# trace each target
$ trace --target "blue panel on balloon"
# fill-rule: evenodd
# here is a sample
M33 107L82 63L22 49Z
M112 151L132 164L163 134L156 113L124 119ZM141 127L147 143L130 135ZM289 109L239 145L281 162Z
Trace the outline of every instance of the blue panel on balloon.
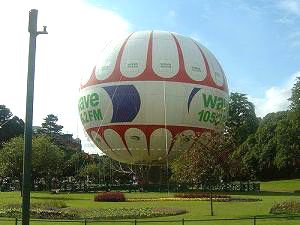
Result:
M111 123L126 122L131 122L135 118L138 113L140 109L141 102L139 94L136 88L132 85L117 85L115 86L111 86L103 87L110 97L113 107L113 114L112 118Z
M201 88L193 88L193 90L192 90L188 99L188 113L189 111L191 102L193 98L196 94Z

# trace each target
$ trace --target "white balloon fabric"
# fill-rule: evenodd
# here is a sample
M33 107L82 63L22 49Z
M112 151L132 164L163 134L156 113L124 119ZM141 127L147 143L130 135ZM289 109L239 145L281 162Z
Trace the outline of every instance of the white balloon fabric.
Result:
M81 84L81 88L78 107L82 123L87 133L99 149L113 159L130 164L163 164L168 159L191 147L194 134L217 129L216 122L220 116L224 116L224 108L227 108L228 100L228 87L224 73L220 65L212 53L202 45L190 38L174 33L162 31L142 31L133 33L124 40L111 43L104 51L99 62L95 67L88 81Z

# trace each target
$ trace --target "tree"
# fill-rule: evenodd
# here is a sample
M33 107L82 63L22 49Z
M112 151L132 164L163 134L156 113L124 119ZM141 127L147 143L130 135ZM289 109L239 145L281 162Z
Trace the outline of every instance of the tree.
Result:
M61 166L63 163L63 151L53 144L49 138L45 136L37 136L33 138L32 151L32 179L44 179L46 182L48 188L51 188L51 182L52 178L59 177L62 172ZM0 155L0 176L5 177L11 177L22 182L23 146L24 141L22 137L16 137L4 144L3 149Z
M12 138L23 134L24 132L24 124L23 120L18 118L17 116L13 116L13 115L9 109L4 105L0 105L0 146L5 142Z
M230 154L232 150L232 140L228 134L224 134L217 132L212 131L209 133L204 133L196 137L193 146L185 151L176 159L172 162L171 166L173 174L173 178L178 182L182 182L208 184L220 182L221 179L227 179L231 173L231 161Z
M61 134L61 131L63 127L62 125L57 125L58 117L52 114L50 114L45 117L47 118L44 118L44 122L42 124L42 129L40 131L41 133L49 135L53 137L53 136L57 136Z
M290 104L290 108L292 111L296 111L300 112L300 77L298 77L297 76L296 81L292 89L292 94L290 98L289 97Z
M80 169L82 169L86 164L87 158L87 154L83 152L73 152L73 154L71 154L65 157L63 168L63 176L66 177L71 176L75 176L79 174Z
M191 148L182 153L171 165L172 170L173 174L173 179L180 182L196 183L204 185L209 188L210 192L210 206L211 216L213 216L212 185L219 183L223 180L228 178L232 172L230 169L232 164L230 156L233 147L233 143L229 133L222 134L222 132L210 131L197 136L196 136L193 144Z
M0 125L1 125L8 121L13 114L11 113L10 109L9 109L4 105L0 105Z
M58 117L52 114L48 114L45 119L44 117L44 122L42 123L42 127L36 130L35 135L45 135L49 136L54 143L54 144L58 146L62 149L64 150L64 155L65 161L70 160L73 154L77 152L81 151L82 148L80 139L76 138L74 139L72 134L65 134L61 131L63 127L62 125L57 125Z
M79 177L88 177L90 181L94 183L98 183L100 182L99 178L100 174L100 168L98 164L92 163L93 164L88 164L84 166L84 167L80 169L79 173Z
M0 176L3 177L10 177L17 180L21 183L22 179L22 173L23 167L22 169L23 161L23 144L24 142L22 137L16 137L4 144L4 145L0 155Z
M256 132L259 124L259 121L255 113L255 108L253 104L247 98L245 94L239 93L230 93L229 109L228 118L226 122L226 126L227 132L231 133L232 136L237 146L243 143L248 137L250 135Z
M298 123L288 117L280 121L277 126L275 132L277 144L276 149L276 154L274 160L274 164L282 174L290 176L297 175L298 172L300 176L300 171L296 171L297 169L300 170L300 127Z
M62 150L52 142L50 138L46 136L38 136L33 139L32 167L32 173L33 179L44 179L49 191L51 188L51 182L53 178L59 178L62 174L63 157L64 155Z
M300 138L299 136L300 130L289 117L289 112L283 111L284 112L271 113L265 116L261 122L259 127L256 133L249 136L247 140L241 145L237 151L241 158L245 169L249 171L254 171L258 179L283 178L288 178L294 175L297 168L300 168Z

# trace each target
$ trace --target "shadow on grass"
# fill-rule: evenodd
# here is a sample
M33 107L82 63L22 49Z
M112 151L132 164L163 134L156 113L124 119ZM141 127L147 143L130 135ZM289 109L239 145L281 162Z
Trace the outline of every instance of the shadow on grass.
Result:
M31 199L35 199L48 200L69 200L67 201L76 200L89 200L89 198L74 198L70 197L54 196L45 196L41 197L37 196L32 196Z
M300 196L300 193L296 192L298 193L292 192L281 192L265 191L261 191L259 192L233 192L229 194L234 195L241 195L258 196Z

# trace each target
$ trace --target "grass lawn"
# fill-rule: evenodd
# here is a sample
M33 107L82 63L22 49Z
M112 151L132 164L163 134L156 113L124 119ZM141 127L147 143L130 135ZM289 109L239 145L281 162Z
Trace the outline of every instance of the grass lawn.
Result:
M81 194L57 194L55 195L44 192L33 192L31 195L31 201L36 202L54 199L63 200L69 207L92 208L100 207L105 208L120 208L124 207L128 208L151 207L173 207L186 209L188 213L182 215L147 219L141 219L144 221L148 221L147 224L154 224L158 225L165 224L183 224L179 220L183 219L205 219L236 218L242 218L258 216L270 216L269 211L273 203L288 200L300 200L300 193L293 192L300 189L300 179L290 180L267 182L261 184L262 193L235 193L231 195L235 197L260 198L263 201L251 202L213 202L215 216L210 216L210 202L206 201L159 201L137 202L120 202L116 203L106 202L94 202L93 199L94 194L87 193ZM211 225L249 225L253 224L253 220L240 220L238 221L216 221L204 222L186 221L184 225L194 225L198 224ZM20 203L21 199L20 194L16 192L0 192L0 206L10 203ZM291 220L284 219L260 220L255 221L257 225L265 225L270 224L279 225L283 224L288 225L300 225L300 218ZM126 193L126 198L145 198L172 197L173 193L138 193ZM40 224L45 225L56 224L83 225L83 222L66 223L60 222L50 222L32 221L31 224L34 225ZM88 224L99 225L97 224L112 225L116 225L121 223L104 222L100 223L93 222ZM16 221L0 221L0 225L14 225ZM176 222L162 222L158 223L150 222L150 220L177 220ZM130 219L130 222L121 222L125 225L129 224L133 225L133 219ZM136 224L142 224L141 221Z
M282 180L276 181L262 182L261 185L261 191L269 191L278 192L293 192L297 190L300 191L300 179L296 179L292 180Z

